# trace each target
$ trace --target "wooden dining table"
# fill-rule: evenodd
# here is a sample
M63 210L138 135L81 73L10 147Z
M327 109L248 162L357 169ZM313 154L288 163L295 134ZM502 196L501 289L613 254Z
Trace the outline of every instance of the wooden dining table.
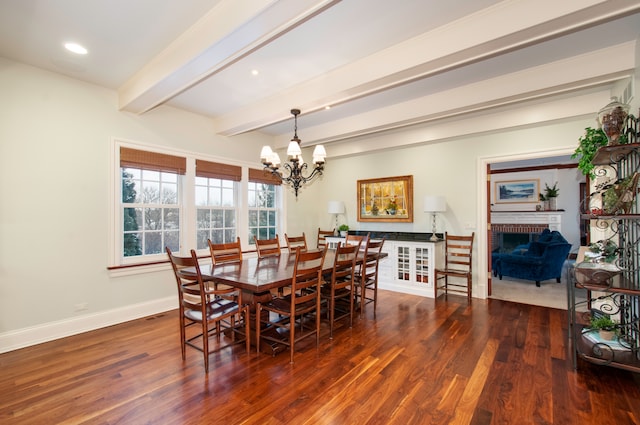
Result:
M204 280L228 285L242 290L243 302L249 304L251 312L251 327L253 333L255 318L255 307L258 302L263 303L272 300L272 290L287 286L292 283L295 261L295 252L285 252L278 256L261 258L253 257L244 258L241 262L234 262L215 265L202 265L200 269ZM336 250L328 248L323 263L323 274L330 274L333 268ZM274 354L280 351L284 347L271 344L261 344L262 351ZM364 256L362 250L357 259L360 264L363 260ZM386 257L387 253L381 253L380 257Z

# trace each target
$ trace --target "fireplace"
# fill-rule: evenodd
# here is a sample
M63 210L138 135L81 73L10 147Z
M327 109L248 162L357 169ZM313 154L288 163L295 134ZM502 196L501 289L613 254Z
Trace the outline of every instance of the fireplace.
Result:
M538 212L520 211L493 211L491 214L491 240L493 252L510 252L518 245L525 244L534 240L545 229L561 231L561 224L563 211Z
M507 253L512 252L515 247L519 245L528 243L537 239L537 236L545 229L550 227L545 224L492 224L492 252Z

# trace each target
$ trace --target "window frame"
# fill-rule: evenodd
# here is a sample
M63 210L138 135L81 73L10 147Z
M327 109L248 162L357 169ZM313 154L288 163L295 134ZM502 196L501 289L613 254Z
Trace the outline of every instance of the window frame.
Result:
M178 190L182 197L180 213L180 255L188 254L189 250L196 247L197 239L197 207L195 203L195 178L196 159L241 167L241 180L236 184L237 210L236 222L238 235L242 241L248 240L249 230L248 192L249 170L259 168L256 163L246 162L194 152L112 138L111 146L110 165L109 199L110 203L109 214L109 222L107 227L109 244L108 249L107 269L115 276L143 273L167 269L169 265L165 253L145 256L124 257L123 238L123 227L122 188L120 158L121 147L162 154L186 157L186 172L178 178ZM276 187L277 201L276 207L279 213L277 219L277 228L278 234L285 232L286 212L282 187ZM208 248L196 250L202 256L208 255ZM243 242L243 249L248 250L254 249L254 245L249 246Z

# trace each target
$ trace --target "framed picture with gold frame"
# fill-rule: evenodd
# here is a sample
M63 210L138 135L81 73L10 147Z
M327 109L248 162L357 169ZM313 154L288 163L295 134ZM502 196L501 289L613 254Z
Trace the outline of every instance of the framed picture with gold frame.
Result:
M413 222L413 175L402 176L370 179L357 181L358 216L357 220L361 222Z

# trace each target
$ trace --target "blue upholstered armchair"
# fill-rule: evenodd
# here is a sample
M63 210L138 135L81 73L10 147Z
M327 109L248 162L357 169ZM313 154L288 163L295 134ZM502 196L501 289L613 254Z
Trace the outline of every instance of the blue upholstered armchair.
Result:
M545 242L536 241L528 244L527 249L521 248L518 253L504 254L499 254L494 262L495 266L494 273L501 279L505 276L535 281L538 288L542 280L555 279L560 284L563 265L572 247L558 231L551 231L549 239L545 238Z

